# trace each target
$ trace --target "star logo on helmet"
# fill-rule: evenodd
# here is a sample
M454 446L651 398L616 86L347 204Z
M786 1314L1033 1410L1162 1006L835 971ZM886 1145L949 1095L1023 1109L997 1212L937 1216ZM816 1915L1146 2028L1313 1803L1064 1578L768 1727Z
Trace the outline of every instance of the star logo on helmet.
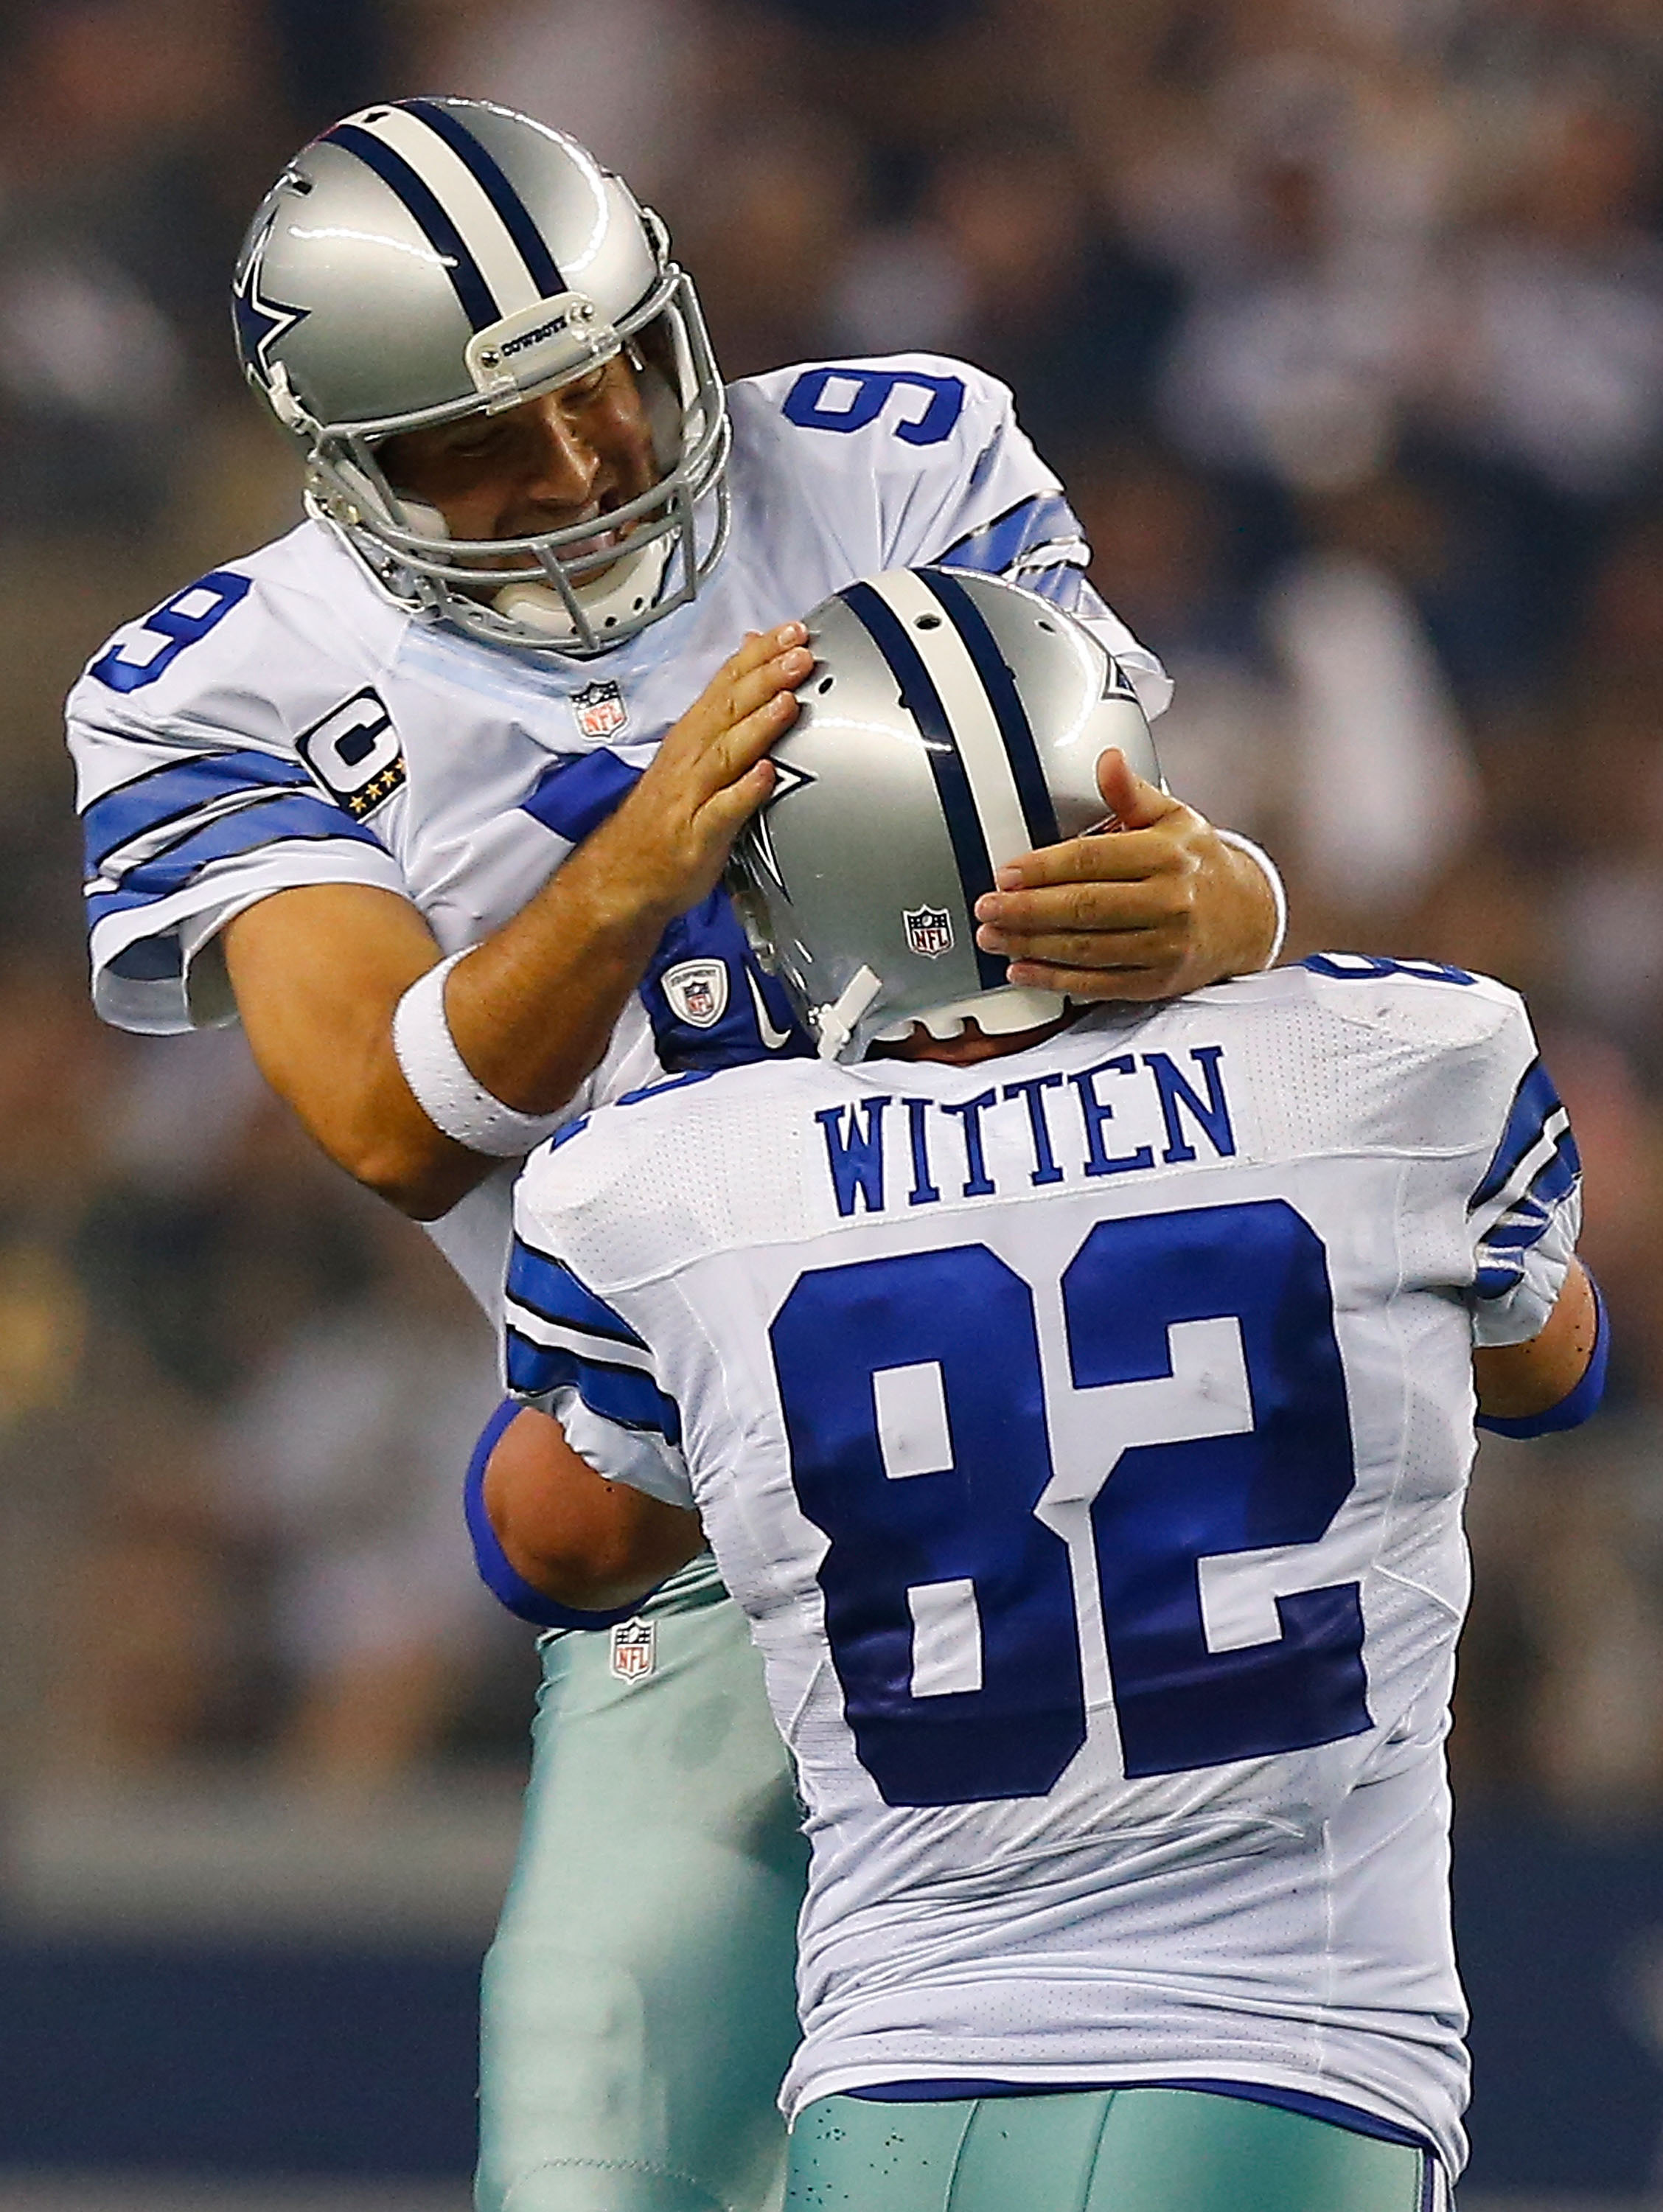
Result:
M775 758L773 762L774 781L772 793L756 816L753 817L752 829L755 849L759 860L782 893L788 895L771 835L768 817L783 801L818 780L809 772Z
M251 249L246 266L233 289L233 310L239 346L245 362L256 366L264 378L270 378L273 365L270 357L270 347L309 316L312 310L293 307L266 295L262 289L263 263L273 226L270 222Z

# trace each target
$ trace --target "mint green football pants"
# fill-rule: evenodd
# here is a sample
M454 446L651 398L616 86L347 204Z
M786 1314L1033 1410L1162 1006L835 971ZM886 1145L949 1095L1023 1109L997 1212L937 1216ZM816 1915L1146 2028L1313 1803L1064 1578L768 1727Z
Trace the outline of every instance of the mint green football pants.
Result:
M804 1888L807 1854L786 1757L770 1717L746 1623L706 1559L694 1563L641 1609L652 1626L652 1672L619 1675L609 1632L580 1632L547 1638L524 1826L515 1871L482 1982L481 2154L475 2193L479 2212L773 2212L782 2186L786 2138L774 2100L798 2036L793 1982L796 1921Z
M1430 2154L1369 2137L1313 2118L1232 2097L1187 2089L1132 2088L932 2103L879 2103L839 2095L814 2103L799 2114L791 2141L786 2212L1445 2212L1449 2201Z

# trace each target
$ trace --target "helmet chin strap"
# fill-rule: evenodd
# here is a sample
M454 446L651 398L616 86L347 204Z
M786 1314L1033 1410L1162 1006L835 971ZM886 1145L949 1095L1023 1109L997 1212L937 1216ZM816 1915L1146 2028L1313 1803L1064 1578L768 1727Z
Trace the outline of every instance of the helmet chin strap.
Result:
M616 560L590 580L574 580L571 586L593 630L603 631L610 622L635 612L658 593L674 549L668 538L659 537L634 552L622 549ZM547 583L529 576L525 582L505 586L493 595L492 605L499 613L527 624L555 641L579 636L578 629L561 595Z
M674 549L669 538L658 537L633 553L622 547L616 559L589 580L574 580L571 586L594 631L604 631L609 621L635 612L658 592ZM557 643L580 635L565 602L553 587L529 572L525 581L505 586L493 594L491 604L499 613L525 623ZM396 495L398 515L406 528L440 541L451 536L446 519L438 508L401 492Z

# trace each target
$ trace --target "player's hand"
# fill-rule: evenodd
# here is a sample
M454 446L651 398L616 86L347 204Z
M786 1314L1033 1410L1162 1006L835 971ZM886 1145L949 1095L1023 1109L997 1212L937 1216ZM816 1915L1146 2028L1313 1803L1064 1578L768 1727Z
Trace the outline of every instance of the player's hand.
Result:
M774 773L767 752L793 721L798 708L792 690L813 669L803 623L793 622L765 634L750 634L667 733L656 757L616 812L586 839L580 851L586 875L603 872L642 917L662 925L700 902L719 881L737 831L772 790Z
M1261 869L1247 855L1221 839L1203 816L1135 775L1117 750L1106 752L1098 767L1099 787L1117 828L1029 854L998 872L998 889L977 902L978 944L1007 957L1011 983L1046 988L1083 1000L1162 1000L1235 974L1254 972L1268 956L1276 924L1273 899Z

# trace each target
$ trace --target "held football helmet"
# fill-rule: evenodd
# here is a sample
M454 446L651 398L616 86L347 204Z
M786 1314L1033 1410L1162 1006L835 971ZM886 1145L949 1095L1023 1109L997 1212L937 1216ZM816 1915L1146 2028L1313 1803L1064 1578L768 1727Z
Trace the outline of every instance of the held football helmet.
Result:
M332 526L389 595L494 642L587 658L634 634L691 599L720 554L728 526L724 472L731 436L723 391L692 283L671 258L661 221L568 137L489 103L418 98L369 107L344 119L300 152L261 204L239 255L232 302L239 354L247 378L307 451L308 508ZM522 538L452 542L437 510L399 494L377 460L381 442L404 432L511 407L584 375L622 352L632 364L648 416L660 476L651 490L605 516L610 542L597 546L594 519Z
M888 573L850 585L806 617L816 668L798 690L798 718L774 750L775 790L736 842L728 884L761 957L786 984L826 1058L856 1059L874 1037L902 1036L920 1019L939 1038L956 1036L971 1016L990 1035L1040 1025L1063 1012L1063 997L1005 983L1006 961L976 947L974 906L1001 866L1017 855L1105 823L1095 769L1103 750L1117 746L1140 776L1161 781L1152 737L1129 679L1091 632L1047 599L981 574L927 568Z

